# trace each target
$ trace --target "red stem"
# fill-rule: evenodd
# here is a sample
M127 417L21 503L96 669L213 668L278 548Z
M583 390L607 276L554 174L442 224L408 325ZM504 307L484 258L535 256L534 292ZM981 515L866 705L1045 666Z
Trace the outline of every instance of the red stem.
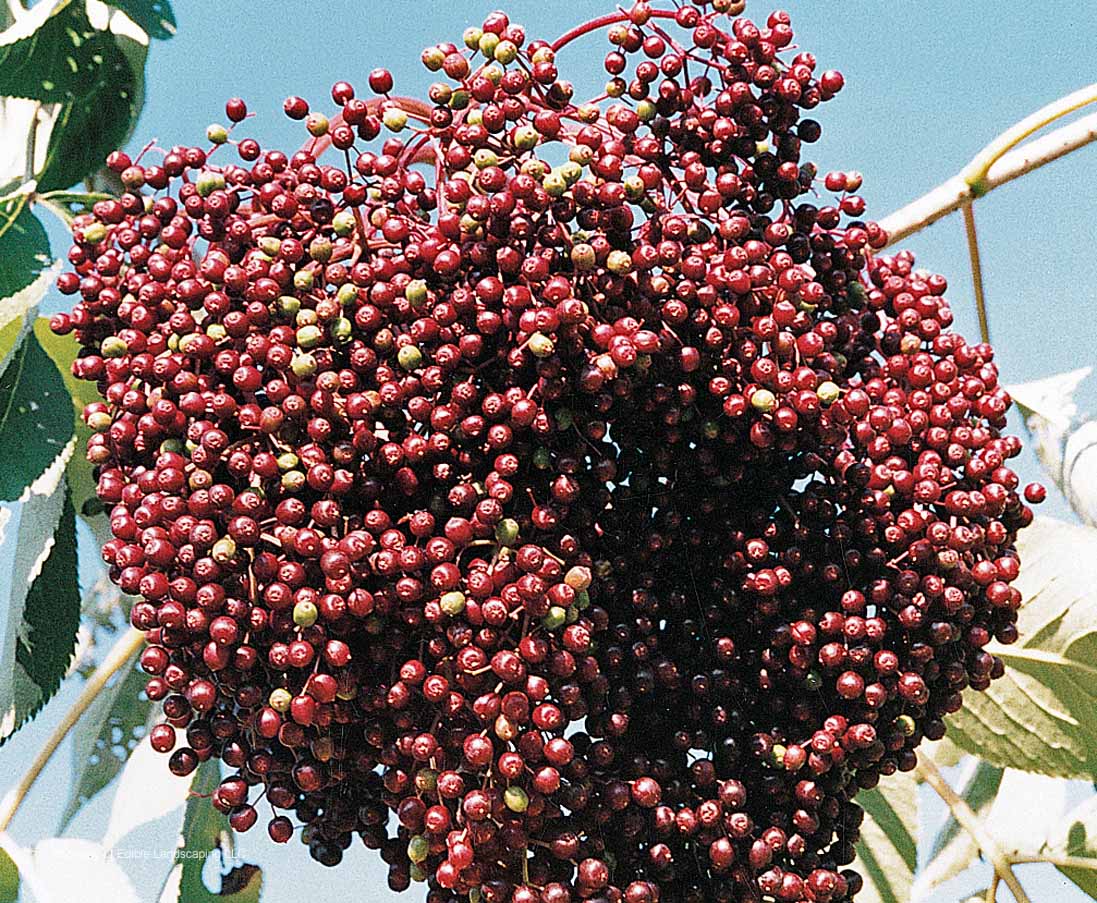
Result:
M555 53L572 41L587 34L604 27L618 23L631 21L629 13L622 11L618 11L594 19L569 31L556 40L550 47ZM650 15L655 18L675 18L676 12L671 10L653 9Z
M365 102L370 113L377 113L385 102L390 102L406 112L429 123L432 107L418 99L406 97L395 97L391 98L374 98ZM341 111L332 117L327 133L308 142L302 149L310 153L317 160L331 145L331 131L345 122ZM429 162L434 160L433 149L428 148L415 156L409 163Z

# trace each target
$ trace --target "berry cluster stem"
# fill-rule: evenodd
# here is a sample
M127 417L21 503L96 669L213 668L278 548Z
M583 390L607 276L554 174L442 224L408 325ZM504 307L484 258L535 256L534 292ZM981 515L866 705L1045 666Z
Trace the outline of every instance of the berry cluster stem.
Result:
M963 206L963 216L968 248L975 300L978 317L981 338L983 342L990 343L988 315L984 289L980 251L978 241L978 237L974 215L974 206L971 202Z
M555 53L571 42L585 35L605 27L616 24L631 21L629 13L625 11L618 11L591 20L570 30L553 42L551 48ZM666 18L673 19L676 14L673 10L653 9L649 11L653 18Z

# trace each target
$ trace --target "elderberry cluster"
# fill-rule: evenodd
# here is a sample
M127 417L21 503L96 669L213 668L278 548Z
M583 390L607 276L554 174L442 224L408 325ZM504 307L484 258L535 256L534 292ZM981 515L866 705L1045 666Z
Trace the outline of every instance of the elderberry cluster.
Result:
M853 797L896 769L912 769L920 740L940 737L965 688L985 689L1003 666L984 646L1017 639L1016 536L1043 490L1024 491L1008 464L1021 445L1003 432L1009 403L989 348L954 334L944 278L915 268L912 254L881 255L888 236L864 216L858 173L818 174L801 149L821 137L819 123L802 115L842 89L842 76L798 50L785 12L756 26L729 0L662 9L640 2L550 43L531 39L502 12L421 56L438 78L425 102L395 96L389 71L371 72L368 100L338 81L331 118L292 96L284 108L312 137L292 156L231 135L249 111L234 98L205 145L108 158L126 191L76 219L62 291L78 299L51 327L80 341L74 375L97 383L103 397L83 413L112 535L101 554L149 642L140 659L164 718L149 738L179 776L214 756L229 770L211 800L237 831L252 828L264 808L274 842L299 834L319 862L335 866L356 838L387 861L392 889L425 881L429 903L850 902L863 883L850 865L862 815ZM605 95L579 104L555 57L572 38L608 25Z

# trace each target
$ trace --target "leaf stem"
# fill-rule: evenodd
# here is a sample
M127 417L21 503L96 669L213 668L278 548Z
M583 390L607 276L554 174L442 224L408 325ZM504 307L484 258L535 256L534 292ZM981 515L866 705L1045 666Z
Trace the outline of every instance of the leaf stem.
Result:
M29 768L17 785L8 792L0 804L0 835L7 830L25 797L62 742L106 685L112 676L124 667L144 641L144 634L134 628L128 628L111 649L98 667L89 678L77 699L45 742Z
M41 102L37 102L34 107L26 140L24 172L24 181L29 182L35 177L35 164L36 144L39 121L39 116L41 109Z
M970 202L963 207L963 216L971 269L975 299L981 338L984 343L990 343L990 336L978 237L974 215L974 204Z
M920 757L917 766L918 774L938 795L947 805L958 823L970 834L984 854L993 865L996 876L1006 883L1017 903L1032 903L1012 870L1010 860L987 831L967 802L954 791L935 764L928 757Z
M984 179L984 194L1097 140L1097 114L1090 114L1010 151L991 165ZM893 245L961 208L977 196L961 172L919 198L878 222L888 232L888 244Z

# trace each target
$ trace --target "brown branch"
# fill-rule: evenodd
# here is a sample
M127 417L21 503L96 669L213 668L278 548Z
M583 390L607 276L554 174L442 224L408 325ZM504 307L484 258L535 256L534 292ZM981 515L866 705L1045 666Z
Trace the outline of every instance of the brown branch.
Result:
M988 169L983 183L986 193L1080 148L1097 139L1097 114L1090 114L1003 155ZM975 199L976 195L962 173L949 179L921 197L881 220L880 224L888 233L890 245L902 240L961 208Z
M987 831L968 803L953 790L932 760L924 756L919 758L917 769L919 776L929 785L947 805L958 823L968 832L993 866L996 875L1004 881L1018 903L1032 903L1012 870L1010 860Z

